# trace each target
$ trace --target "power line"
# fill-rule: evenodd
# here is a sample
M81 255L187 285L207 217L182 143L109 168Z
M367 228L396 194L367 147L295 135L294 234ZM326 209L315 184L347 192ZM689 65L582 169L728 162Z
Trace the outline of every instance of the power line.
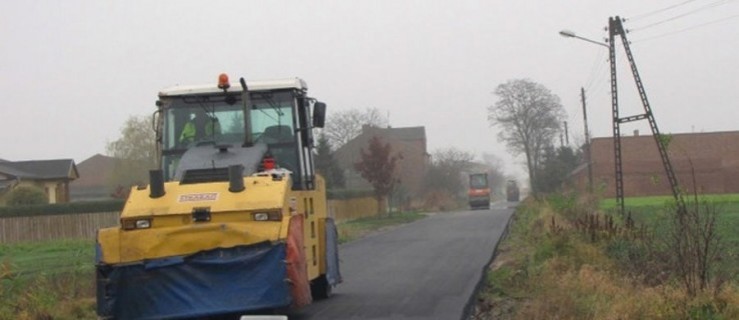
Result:
M642 30L656 26L671 21L702 11L708 9L716 7L730 2L734 0L718 0L682 14L677 15L640 27L630 29L631 32Z
M591 92L591 95L603 93L603 89L608 87L604 85L609 82L608 76L608 72L603 72L601 77L598 78L598 80L594 81L592 85L587 89L585 90Z
M649 12L637 15L627 19L629 21L636 21L652 15L666 11L695 1L697 0L688 0L677 4L671 5L667 7Z
M606 65L607 60L605 59L607 54L606 50L600 50L596 56L586 81L585 89L588 90L596 79L596 78L601 72L603 66Z
M675 31L669 32L654 36L640 39L633 41L636 42L642 42L656 39L676 34L706 26L726 21L732 19L739 18L739 14L735 15L716 20L693 26Z

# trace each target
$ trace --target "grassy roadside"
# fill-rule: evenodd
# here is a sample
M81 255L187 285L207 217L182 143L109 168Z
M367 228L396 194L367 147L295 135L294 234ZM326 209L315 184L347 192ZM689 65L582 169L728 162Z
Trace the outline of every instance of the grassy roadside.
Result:
M363 218L336 224L339 235L339 243L344 243L361 238L381 229L412 222L423 218L426 216L419 213L411 212L407 213L398 213L388 216Z
M20 320L43 319L96 319L95 306L94 263L94 240L65 240L61 241L5 245L0 245L0 319L16 319ZM378 230L392 226L411 222L426 217L418 213L403 213L385 217L359 219L338 224L339 240L342 243L358 239Z
M650 265L651 260L643 259L644 265L638 266L632 263L640 258L637 244L642 238L638 235L645 229L637 227L626 228L622 220L606 220L604 215L584 226L581 217L597 209L597 202L592 200L571 201L556 197L543 201L527 201L520 206L511 223L508 237L500 243L498 255L488 271L483 288L478 296L478 304L470 319L739 319L739 283L734 281L717 288L710 288L693 296L686 294L679 281L673 277ZM736 223L739 217L727 214L722 219ZM642 221L660 222L646 213Z

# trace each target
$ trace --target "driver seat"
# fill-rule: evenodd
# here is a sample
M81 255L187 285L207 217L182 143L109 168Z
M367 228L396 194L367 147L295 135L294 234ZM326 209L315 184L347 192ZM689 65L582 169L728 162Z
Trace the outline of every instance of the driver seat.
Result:
M293 131L291 127L283 125L278 125L274 126L266 127L259 140L268 144L274 143L287 142L293 142Z

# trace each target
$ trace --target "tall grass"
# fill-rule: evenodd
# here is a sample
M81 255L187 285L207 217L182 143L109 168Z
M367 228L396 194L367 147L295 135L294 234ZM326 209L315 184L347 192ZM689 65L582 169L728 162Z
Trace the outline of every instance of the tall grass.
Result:
M694 295L689 295L671 274L649 273L644 270L657 270L646 258L642 265L630 263L648 255L649 247L642 245L655 235L639 223L620 217L607 218L599 211L597 199L579 198L572 195L556 195L544 201L527 200L518 208L509 230L509 236L499 245L499 254L492 265L486 279L486 286L481 293L474 319L739 319L739 282L724 286L715 291L702 291Z
M90 241L59 241L54 242L8 245L0 245L0 319L94 319L95 292L94 283L94 243Z

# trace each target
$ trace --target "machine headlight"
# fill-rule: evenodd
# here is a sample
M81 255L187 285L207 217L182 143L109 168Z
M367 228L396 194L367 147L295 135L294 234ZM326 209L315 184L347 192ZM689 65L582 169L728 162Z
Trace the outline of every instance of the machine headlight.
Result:
M282 216L281 212L277 211L275 212L259 212L253 213L253 219L256 221L280 221L282 220Z
M143 219L145 220L136 220L136 229L143 229L150 228L151 226L151 221L147 219Z
M129 230L146 229L151 228L151 219L128 219L122 221L122 228L125 230Z

